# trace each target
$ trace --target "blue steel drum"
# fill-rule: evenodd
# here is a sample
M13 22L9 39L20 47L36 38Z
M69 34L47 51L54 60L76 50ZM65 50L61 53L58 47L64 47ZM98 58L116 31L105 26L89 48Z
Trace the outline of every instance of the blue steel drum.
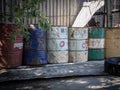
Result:
M47 56L45 55L47 55L46 52L47 51L42 51L34 50L36 51L28 49L26 51L25 49L24 56L24 63L28 65L35 65L46 64L47 62Z
M27 41L27 45L28 49L41 50L46 50L46 40L45 39L37 38L30 38L28 42Z
M46 31L43 29L39 29L37 25L36 24L35 29L30 30L30 38L28 42L27 43L27 47L28 45L31 49L42 50L46 50Z
M30 36L29 40L24 43L24 64L29 65L33 65L46 64L47 62L46 46L46 31L43 29L41 29L37 26L39 25L34 25L35 28L30 30Z

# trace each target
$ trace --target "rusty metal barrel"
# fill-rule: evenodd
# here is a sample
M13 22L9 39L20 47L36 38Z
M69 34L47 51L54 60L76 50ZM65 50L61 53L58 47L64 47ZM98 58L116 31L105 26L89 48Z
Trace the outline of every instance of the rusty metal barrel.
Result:
M89 28L88 32L89 30L89 35L88 33L89 37L89 45L88 58L90 60L97 60L104 59L104 40L105 36L104 31L105 33L104 28L98 27L93 27Z
M23 44L23 37L22 35L18 35L16 36L16 40L14 42L10 41L10 38L11 36L14 31L15 29L15 31L19 30L19 27L15 24L8 24L0 23L0 68L14 68L18 66L22 65L22 60Z
M88 28L85 28L75 27L73 28L69 28L69 62L73 63L77 63L84 62L88 61Z
M68 61L68 28L66 27L51 27L51 29L47 31L47 42L48 56L47 54L48 63L53 63L51 64L56 63L67 63Z

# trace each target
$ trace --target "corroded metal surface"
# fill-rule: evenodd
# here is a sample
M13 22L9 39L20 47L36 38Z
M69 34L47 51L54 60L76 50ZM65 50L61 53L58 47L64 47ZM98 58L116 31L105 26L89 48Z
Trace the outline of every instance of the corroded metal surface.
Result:
M69 40L69 50L77 50L75 51L80 50L88 50L88 40L82 40L78 39L80 40Z
M85 28L75 27L73 28L69 28L69 62L80 63L80 62L84 62L88 61L88 28Z
M47 58L48 56L48 62L51 63L68 63L68 51L49 51L48 54Z
M68 28L66 27L51 27L51 29L47 31L47 39L52 39L50 38L54 39L52 38L57 39L62 38L60 39L66 38L64 39L68 38Z
M69 56L69 62L79 63L80 62L84 62L88 61L88 51L70 51Z
M119 57L120 55L120 28L112 28L110 29L106 29L106 33L105 37L106 35L105 40L105 52L106 50L105 55L106 58L113 57Z
M68 61L68 28L66 27L53 27L48 31L47 32L47 44L48 54L47 52L48 56L47 54L48 63L67 63Z
M88 28L79 28L75 27L77 28L69 28L69 39L88 39Z

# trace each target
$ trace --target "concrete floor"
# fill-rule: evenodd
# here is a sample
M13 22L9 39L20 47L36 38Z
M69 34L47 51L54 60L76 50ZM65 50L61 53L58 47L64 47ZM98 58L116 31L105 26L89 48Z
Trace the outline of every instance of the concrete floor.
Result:
M0 90L120 90L120 77L114 76L88 76L86 77L70 77L64 78L48 79L36 79L32 80L18 81L1 82L0 85Z

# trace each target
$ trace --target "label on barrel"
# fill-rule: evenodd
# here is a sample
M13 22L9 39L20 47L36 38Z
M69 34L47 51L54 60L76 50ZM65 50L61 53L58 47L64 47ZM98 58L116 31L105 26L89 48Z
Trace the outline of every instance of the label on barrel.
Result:
M88 40L69 40L69 44L70 50L88 50Z
M66 27L52 27L51 29L47 31L47 37L48 39L55 38L68 38L68 28Z
M92 48L90 49L95 48L104 48L104 39L89 39L89 48Z
M87 39L88 37L88 28L70 28L69 37L71 39Z
M23 47L23 43L14 43L14 48L22 49Z
M66 39L50 39L48 40L47 41L47 46L48 50L68 50L68 40Z

